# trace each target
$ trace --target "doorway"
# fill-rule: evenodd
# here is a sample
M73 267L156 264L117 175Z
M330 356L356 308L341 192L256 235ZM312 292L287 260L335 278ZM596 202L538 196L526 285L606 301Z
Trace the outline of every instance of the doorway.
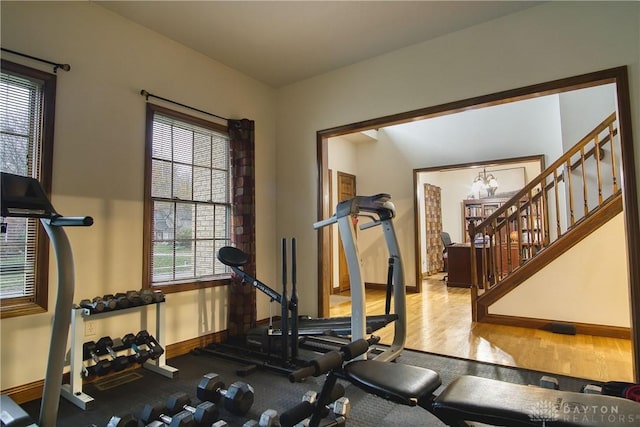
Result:
M627 67L616 68L529 86L435 106L337 127L317 132L319 181L318 202L318 219L327 218L332 214L333 207L327 206L328 184L327 168L328 160L328 142L330 138L398 124L418 121L491 106L511 104L517 101L531 99L545 95L570 91L576 89L614 83L617 95L616 106L620 124L620 137L622 148L622 165L621 178L625 185L623 191L627 254L630 260L640 258L640 226L638 216L637 185L633 152L633 142L631 136L631 118ZM327 233L323 231L318 240L318 288L319 314L326 316L329 309L328 298L331 282L324 267L329 261L328 250L325 244ZM631 298L632 336L635 357L634 364L636 371L640 371L640 328L634 328L640 321L640 300ZM640 265L629 261L629 281L630 295L640 295ZM407 271L406 278L415 273L415 283L408 287L409 291L421 292L421 286L418 265L418 258L414 262L414 271ZM414 249L417 231L412 236L404 234L406 254L417 253ZM419 212L407 213L406 205L401 217L409 224L414 224ZM395 159L386 159L390 165ZM461 156L473 154L460 152ZM490 148L490 141L483 148ZM454 162L440 163L446 165ZM397 173L398 167L392 169ZM434 167L439 163L432 163Z

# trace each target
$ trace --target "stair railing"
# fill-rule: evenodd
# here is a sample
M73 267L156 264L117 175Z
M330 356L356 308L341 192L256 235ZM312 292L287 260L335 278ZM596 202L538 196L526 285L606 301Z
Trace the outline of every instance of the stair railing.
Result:
M482 222L467 224L471 251L472 304L474 308L478 296L501 283L505 278L555 242L568 231L593 214L605 203L620 193L618 180L621 170L619 155L620 148L615 111L510 199Z

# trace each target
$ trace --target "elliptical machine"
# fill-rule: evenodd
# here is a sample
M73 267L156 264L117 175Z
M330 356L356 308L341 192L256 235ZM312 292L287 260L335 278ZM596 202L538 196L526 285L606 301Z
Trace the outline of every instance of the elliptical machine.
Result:
M2 172L0 176L0 216L5 218L10 217L39 218L49 238L56 257L58 276L58 289L53 318L49 356L45 379L38 425L42 427L55 426L57 417L66 349L74 295L74 262L70 244L63 227L68 226L90 226L94 223L92 217L64 217L55 211L41 185L36 179ZM28 414L8 396L2 395L1 405L2 409L2 425L8 427L33 425Z

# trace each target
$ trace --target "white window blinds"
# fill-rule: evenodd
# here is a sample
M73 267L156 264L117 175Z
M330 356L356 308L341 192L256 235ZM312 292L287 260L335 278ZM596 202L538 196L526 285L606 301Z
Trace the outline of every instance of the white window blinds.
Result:
M0 82L0 171L33 177L39 180L42 124L43 82L12 74L2 70ZM38 224L36 219L14 218L3 218L0 233L0 299L23 297L29 302L35 301L37 237Z

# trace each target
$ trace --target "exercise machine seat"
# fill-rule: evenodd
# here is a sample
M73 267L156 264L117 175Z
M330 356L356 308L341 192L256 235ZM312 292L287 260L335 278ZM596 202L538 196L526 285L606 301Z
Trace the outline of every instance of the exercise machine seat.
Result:
M425 400L430 400L433 393L441 384L441 380L439 374L429 369L398 363L385 362L374 360L358 360L346 364L342 373L347 380L366 391L390 401L410 406L420 405Z
M460 376L453 381L433 400L431 412L449 425L465 425L461 421L474 421L490 425L516 427L527 426L565 426L570 427L605 426L624 426L637 425L640 421L640 403L617 397L564 391L524 385L473 376Z

